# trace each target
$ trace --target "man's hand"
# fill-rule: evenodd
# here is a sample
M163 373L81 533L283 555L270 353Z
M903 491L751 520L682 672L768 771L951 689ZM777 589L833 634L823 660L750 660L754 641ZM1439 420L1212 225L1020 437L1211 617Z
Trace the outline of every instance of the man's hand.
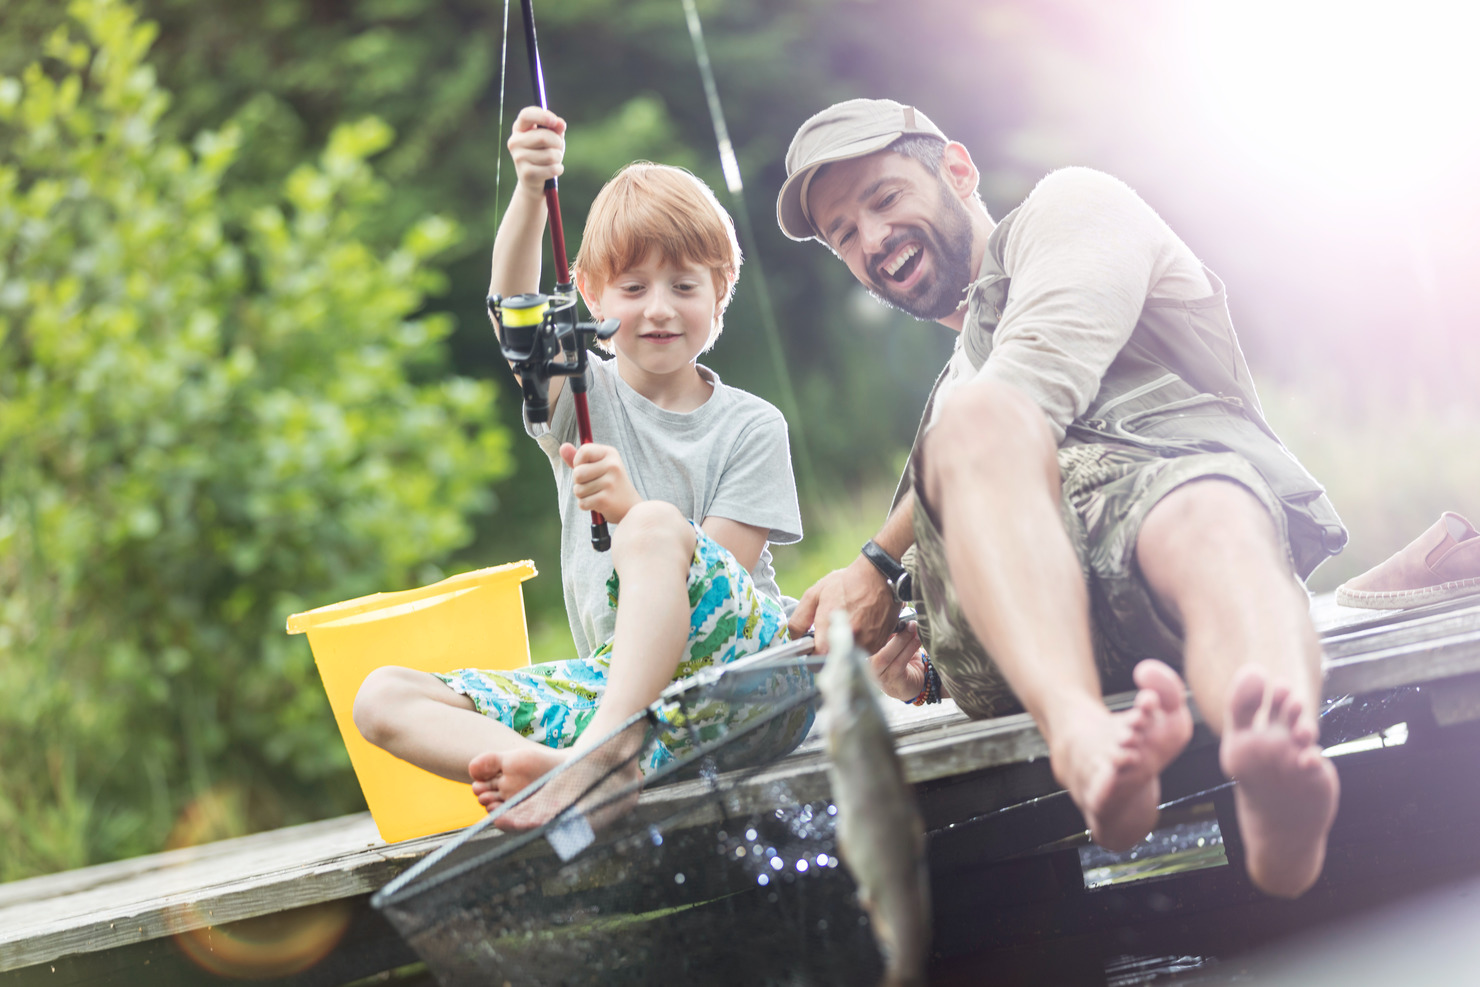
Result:
M579 508L584 511L597 511L612 522L620 522L629 510L641 500L628 475L619 453L612 447L595 443L587 443L578 447L568 442L561 445L559 452L565 463L572 468L573 490Z
M867 559L859 555L849 566L829 573L806 591L789 622L791 636L796 637L810 633L814 625L821 633L814 634L814 649L819 655L828 651L827 633L832 611L840 608L848 614L855 641L860 648L871 653L879 651L894 631L901 607L882 575Z
M538 106L530 106L521 110L512 127L512 132L507 144L513 160L518 181L518 187L521 192L543 199L545 181L563 174L566 123L562 118Z
M904 630L892 635L881 650L871 655L870 666L883 692L890 697L906 702L914 700L924 689L926 676L917 624L911 620Z

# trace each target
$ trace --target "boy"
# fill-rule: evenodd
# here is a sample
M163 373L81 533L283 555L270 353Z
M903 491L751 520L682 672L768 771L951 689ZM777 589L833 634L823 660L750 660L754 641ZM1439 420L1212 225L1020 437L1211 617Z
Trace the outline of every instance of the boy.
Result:
M787 640L787 618L766 545L797 542L802 532L784 419L771 404L730 387L695 361L718 338L741 258L731 220L705 185L682 169L640 162L627 166L603 188L592 205L573 274L592 316L620 319L611 361L592 359L587 374L591 418L604 444L577 445L573 402L561 401L562 377L549 380L550 426L525 424L553 462L562 509L561 569L567 610L579 658L511 671L462 670L436 675L395 667L376 669L360 688L353 714L365 738L404 759L455 781L471 777L480 802L491 811L565 760L586 753L675 680ZM546 212L543 183L563 171L565 121L544 109L529 106L518 114L509 143L519 183L494 242L490 294L537 292ZM775 755L799 743L810 725L811 709L801 709L765 733ZM663 732L650 758L622 773L651 772L683 751L685 732ZM540 797L522 805L513 828L538 826L565 806ZM612 551L598 554L590 545L587 512L595 510L612 525ZM630 749L608 756L609 748L583 762L590 782L631 757ZM805 684L805 671L774 675L761 689L775 694Z

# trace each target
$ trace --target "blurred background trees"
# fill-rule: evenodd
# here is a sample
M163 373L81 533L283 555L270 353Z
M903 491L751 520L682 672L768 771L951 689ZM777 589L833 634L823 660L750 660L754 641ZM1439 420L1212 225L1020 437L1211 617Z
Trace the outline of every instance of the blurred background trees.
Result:
M458 227L443 217L416 219L386 245L360 239L360 229L388 195L365 161L391 141L389 127L372 117L333 127L323 149L251 195L235 195L229 175L245 134L236 124L196 134L188 145L159 132L168 101L143 58L155 33L122 5L101 0L75 5L78 24L45 40L46 61L0 84L0 259L0 696L0 879L160 848L186 800L224 785L250 794L251 813L234 824L260 827L355 802L354 784L308 654L282 633L285 614L326 600L419 580L472 536L467 518L489 506L488 484L508 472L507 429L491 417L492 387L449 372L440 343L451 319L423 311L425 295L446 285L429 260L458 241Z
M288 612L528 556L544 571L526 587L536 660L565 656L552 485L542 454L517 437L517 402L482 312L492 231L513 184L498 122L503 5L485 0L269 0L248 4L102 0L6 0L0 7L0 563L0 837L8 848L0 879L157 849L186 805L207 796L229 806L227 830L275 825L359 807L304 641L281 633ZM746 189L727 201L755 230L724 340L705 360L731 382L801 412L791 420L808 538L776 559L789 592L851 557L882 516L930 382L954 340L873 303L823 248L786 241L772 219L784 152L796 124L833 99L879 94L918 104L974 153L989 211L1002 216L1053 166L1089 163L1129 180L1229 285L1232 309L1275 427L1327 485L1354 532L1351 549L1316 574L1323 590L1396 550L1447 508L1480 515L1480 297L1480 198L1470 178L1480 155L1480 79L1461 46L1477 16L1460 5L1242 2L951 0L919 5L850 0L709 0L698 5ZM572 123L562 197L573 248L587 202L620 164L641 157L681 164L725 188L680 0L566 0L537 7L550 106ZM515 4L503 127L530 96ZM782 393L762 319L764 292L775 312L795 394Z

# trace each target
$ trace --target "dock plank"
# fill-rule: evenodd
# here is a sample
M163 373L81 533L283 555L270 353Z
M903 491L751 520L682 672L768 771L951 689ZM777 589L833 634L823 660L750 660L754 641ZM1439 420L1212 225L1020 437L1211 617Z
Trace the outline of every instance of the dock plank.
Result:
M211 927L302 906L367 896L450 838L447 834L390 845L381 842L367 813L0 885L0 974L78 953L117 949L196 928ZM1312 612L1328 652L1326 692L1329 698L1456 679L1480 673L1480 598L1409 612L1353 611L1335 606L1329 596L1315 600ZM948 701L932 708L889 704L888 712L907 779L919 785L1035 761L1048 755L1040 733L1025 714L986 721L970 721ZM748 811L768 804L780 783L800 801L827 796L826 756L815 736L782 762L745 778L734 790L732 811ZM644 792L637 810L661 818L704 794L698 783L681 783ZM1128 704L1129 693L1110 698L1114 705Z
M109 949L303 906L370 894L446 838L442 836L387 845L379 839L368 812L121 862L133 866L105 865L0 885L0 973L76 953Z

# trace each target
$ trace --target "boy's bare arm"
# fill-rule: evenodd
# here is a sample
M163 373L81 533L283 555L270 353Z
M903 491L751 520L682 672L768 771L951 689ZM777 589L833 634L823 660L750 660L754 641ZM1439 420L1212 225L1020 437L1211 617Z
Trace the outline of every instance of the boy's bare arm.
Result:
M806 591L790 620L790 630L793 638L809 633L814 625L825 627L833 610L842 609L848 613L855 637L860 647L871 653L880 650L893 634L901 607L879 570L860 554L847 566L829 573ZM892 557L898 559L914 541L912 518L915 500L911 490L893 511L873 540ZM817 635L818 653L825 653L827 649L826 635Z
M562 118L539 107L525 107L513 123L508 145L515 166L517 185L497 231L492 253L489 293L505 296L539 291L544 232L547 222L547 210L543 191L545 180L563 174L564 134L567 126ZM553 376L549 382L549 401L553 407L563 387L563 378Z
M731 553L747 571L753 570L768 540L769 533L768 529L722 517L710 516L703 520L701 527L705 534Z
M566 124L561 117L533 105L522 109L513 124L508 146L516 170L517 184L496 235L493 249L489 293L505 295L539 291L543 240L547 219L544 191L545 180L562 175Z

